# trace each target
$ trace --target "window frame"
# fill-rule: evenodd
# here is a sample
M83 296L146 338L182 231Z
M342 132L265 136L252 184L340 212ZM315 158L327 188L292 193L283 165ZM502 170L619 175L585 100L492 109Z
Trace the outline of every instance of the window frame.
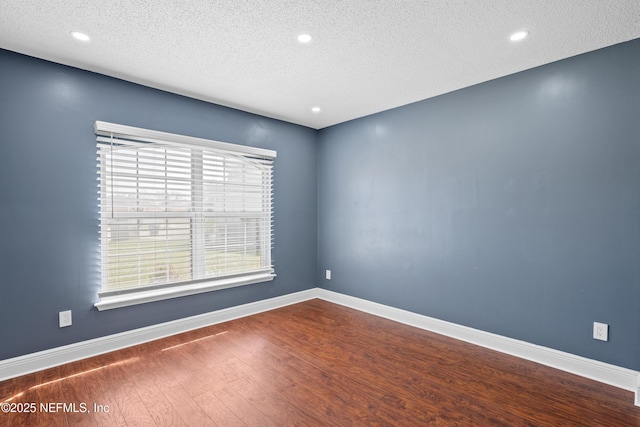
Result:
M228 274L216 277L192 278L186 281L155 284L132 288L112 290L102 289L104 282L101 278L101 290L98 294L99 299L94 305L99 311L111 309L234 287L270 281L276 277L271 260L271 244L273 237L271 226L273 219L271 188L272 183L271 166L278 153L271 150L181 135L99 121L94 126L99 146L107 144L141 144L153 147L160 144L160 150L173 146L194 150L205 156L218 156L227 162L232 158L250 161L257 159L268 164L269 171L268 178L261 177L263 190L268 187L267 206L257 213L263 220L267 217L269 224L268 233L259 227L261 257L267 257L268 266L238 274ZM192 231L188 233L191 250L192 266L200 267L203 273L205 268L202 249L193 250L194 246L203 246L197 239L204 239L204 233L193 233L193 227L205 227L203 220L193 220L194 215L202 215L203 210L193 209L198 202L198 197L192 197L189 202L191 212L183 217L189 218ZM198 159L191 156L188 162L191 175L201 176L199 180L191 180L190 184L205 197L200 186L204 187L203 168L203 158ZM106 255L105 250L106 244L100 243L101 265L106 265L102 261ZM103 158L99 147L98 172L100 174ZM102 232L104 215L103 208L99 206L99 212ZM148 215L144 212L134 215L138 220ZM104 176L98 176L102 187L106 187L103 182ZM139 172L136 166L136 177ZM190 274L194 275L194 267ZM99 276L103 277L104 271Z

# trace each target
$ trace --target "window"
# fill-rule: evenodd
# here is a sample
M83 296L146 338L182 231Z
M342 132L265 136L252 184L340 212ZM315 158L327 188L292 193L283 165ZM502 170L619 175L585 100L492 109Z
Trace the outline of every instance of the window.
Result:
M102 292L96 307L101 310L270 280L275 276L271 260L272 224L272 163L276 155L274 151L219 142L96 121L95 128L97 134Z

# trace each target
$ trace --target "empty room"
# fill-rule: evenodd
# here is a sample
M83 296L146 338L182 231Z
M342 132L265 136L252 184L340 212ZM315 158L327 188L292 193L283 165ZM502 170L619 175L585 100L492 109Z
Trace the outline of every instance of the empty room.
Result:
M640 4L637 0L497 1L382 0L324 1L64 1L2 0L0 8L0 426L371 426L640 426Z

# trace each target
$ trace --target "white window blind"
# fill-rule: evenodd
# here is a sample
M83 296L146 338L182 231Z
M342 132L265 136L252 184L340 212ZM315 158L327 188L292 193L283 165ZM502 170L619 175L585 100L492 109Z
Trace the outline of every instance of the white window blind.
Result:
M271 281L274 271L271 260L272 224L272 164L276 154L272 151L96 121L98 159L101 263L102 290L99 297L205 282L224 281L226 288L229 283L246 284L248 277ZM197 289L209 290L211 286Z

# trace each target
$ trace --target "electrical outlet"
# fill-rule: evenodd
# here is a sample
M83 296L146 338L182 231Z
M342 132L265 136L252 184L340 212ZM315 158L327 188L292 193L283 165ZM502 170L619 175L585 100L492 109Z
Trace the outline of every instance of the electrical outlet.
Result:
M595 339L604 341L608 341L608 325L603 323L594 322L593 327L593 338Z
M331 270L326 270L325 275L326 280L331 280Z
M59 326L60 328L70 326L72 325L72 311L68 310L66 311L59 312Z

